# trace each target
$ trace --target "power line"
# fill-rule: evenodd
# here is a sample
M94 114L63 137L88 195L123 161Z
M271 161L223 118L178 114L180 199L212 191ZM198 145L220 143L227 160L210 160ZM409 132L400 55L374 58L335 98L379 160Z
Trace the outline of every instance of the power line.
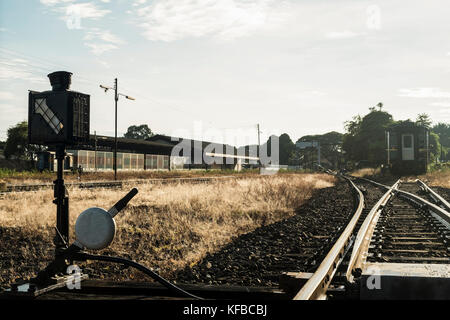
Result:
M0 46L0 54L5 54L11 57L26 60L19 62L26 66L46 72L53 72L55 68L64 69L68 67L67 65L59 64L46 59L7 48ZM159 105L173 110L182 114L187 115L195 119L204 117L205 116L192 110L188 111L181 106L171 103L163 102L159 100L126 88L123 89L130 92L140 99L155 103ZM206 121L216 129L223 130L244 127L250 127L255 125L236 125L232 127L216 127L217 123L215 121L210 120ZM99 82L85 77L79 74L75 75L79 81L93 85L97 87ZM39 72L35 70L25 70L25 71L35 75L37 75Z

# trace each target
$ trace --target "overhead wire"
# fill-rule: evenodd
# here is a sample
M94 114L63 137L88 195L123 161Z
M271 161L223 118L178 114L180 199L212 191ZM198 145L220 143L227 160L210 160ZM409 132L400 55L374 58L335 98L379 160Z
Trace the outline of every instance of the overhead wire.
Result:
M58 63L39 57L0 46L0 56L5 54L11 58L20 59L24 61L18 61L17 63L30 67L35 70L26 70L26 72L37 75L39 69L40 70L46 72L53 72L55 68L67 68L67 65L63 65L62 63ZM204 114L201 114L188 108L182 108L181 106L171 103L163 102L155 98L137 92L121 86L125 91L129 92L139 98L156 104L163 107L168 108L185 115L189 116L194 119L200 119L204 117ZM249 124L235 125L231 127L218 127L216 122L211 120L205 121L211 125L214 129L223 130L241 128L253 127L255 124ZM77 75L77 80L89 84L96 86L100 86L98 82L78 74ZM189 111L185 110L189 109Z

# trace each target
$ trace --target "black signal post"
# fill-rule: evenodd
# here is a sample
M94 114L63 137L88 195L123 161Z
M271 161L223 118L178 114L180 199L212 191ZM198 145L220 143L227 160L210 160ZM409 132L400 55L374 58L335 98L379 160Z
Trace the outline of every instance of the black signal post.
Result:
M57 233L54 240L56 248L56 254L58 255L61 249L65 249L67 244L69 241L69 198L64 184L63 173L63 166L65 155L65 144L60 144L56 146L57 172L57 178L54 182L54 194L55 200L53 201L57 206Z
M81 144L89 141L89 131L90 99L89 95L69 90L71 83L71 79L72 73L64 71L57 71L48 75L53 90L42 92L29 91L28 140L29 144L37 144L49 146L55 150L57 162L57 178L54 182L54 202L57 207L57 218L56 235L54 240L56 247L56 254L64 249L69 240L69 198L64 183L63 174L63 170L66 146Z
M55 285L55 276L65 274L67 266L64 253L67 249L69 241L69 196L65 186L63 173L64 169L65 150L66 146L75 146L89 143L90 115L90 95L70 90L72 72L58 71L48 75L52 90L42 92L30 91L29 96L28 121L28 143L33 144L46 145L55 151L57 163L57 176L54 182L54 198L53 202L56 206L56 232L54 240L55 248L55 259L45 269L41 271L34 280L42 286Z
M118 82L116 77L115 80L115 87L114 85L115 93L115 140L114 159L114 165L113 163L114 171L114 180L117 180L117 113L118 93Z

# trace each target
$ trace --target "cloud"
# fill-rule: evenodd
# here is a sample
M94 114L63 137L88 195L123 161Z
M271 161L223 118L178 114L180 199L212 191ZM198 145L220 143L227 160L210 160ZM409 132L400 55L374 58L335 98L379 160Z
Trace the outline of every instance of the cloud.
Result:
M136 10L138 25L145 30L143 33L147 39L155 41L163 41L168 42L186 38L197 38L209 36L221 39L232 39L250 35L262 29L270 27L273 20L268 18L277 2L273 0L225 0L221 1L209 0L199 0L195 1L187 0L166 0L168 1L155 0L149 5L140 8ZM144 1L139 1L134 4L142 4Z
M89 2L85 3L69 4L58 9L66 14L61 19L65 20L71 19L75 17L81 19L96 19L101 18L111 12L110 10L98 8L95 4Z
M0 92L0 101L9 100L14 100L16 98L11 92L1 91Z
M47 6L51 6L60 4L63 3L72 2L75 0L40 0L41 3Z
M96 28L94 28L86 32L84 39L85 40L99 40L115 44L124 44L125 42L117 36L113 34L108 30L103 31Z
M73 0L41 0L41 3L48 6L54 6L53 11L62 14L61 19L65 21L69 29L85 29L85 35L83 39L87 42L83 43L92 50L90 51L95 55L100 55L110 50L117 49L119 45L124 43L124 41L107 30L103 31L97 28L86 29L81 27L81 23L82 19L92 19L94 20L99 19L110 13L111 11L107 9L102 9L92 2L76 3L65 4L69 2L73 2ZM101 0L102 3L109 3L111 0Z
M448 107L449 109L449 113L450 111L450 100L449 102L445 102L446 101L442 102L435 102L430 104L431 106L442 107Z
M148 1L146 0L138 0L134 2L132 6L134 6L134 7L142 5L146 3Z
M15 58L13 59L1 57L0 60L0 81L7 81L18 80L22 81L25 79L28 81L35 83L45 83L45 79L35 76L37 74L42 74L42 71L36 70L36 68L27 61L28 60Z
M111 12L110 10L99 8L95 3L91 2L77 3L72 3L76 0L40 0L40 2L46 6L52 7L52 11L62 14L61 19L67 23L74 20L87 19L98 19L103 17ZM108 3L110 0L102 0L101 3Z
M312 90L308 91L302 91L295 95L298 97L301 98L312 98L316 97L325 96L326 94L327 93L317 90Z
M348 39L353 38L364 35L366 33L357 33L350 31L341 31L339 32L330 32L326 34L326 38L333 39Z
M108 51L119 48L117 46L126 43L122 39L115 35L110 32L111 31L105 30L103 31L96 28L88 30L83 40L90 41L84 44L90 48L91 48L91 52L96 55L100 55Z
M419 98L450 98L450 92L441 91L441 89L439 88L433 88L425 87L423 88L401 89L397 90L399 91L398 96L404 97Z
M91 52L95 55L100 55L104 53L105 52L118 48L117 46L113 44L103 43L86 43L84 44L90 48L91 48Z

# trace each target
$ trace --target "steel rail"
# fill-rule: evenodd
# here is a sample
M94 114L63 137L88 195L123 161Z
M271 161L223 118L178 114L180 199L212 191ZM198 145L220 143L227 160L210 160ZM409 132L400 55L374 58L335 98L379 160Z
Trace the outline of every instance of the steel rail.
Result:
M437 202L441 203L445 208L442 208L450 212L450 203L448 202L441 196L433 190L421 180L417 179L415 182L426 192L429 193L432 198Z
M235 176L215 176L211 177L195 177L167 178L145 179L122 180L116 181L93 181L65 183L67 187L92 188L98 188L121 187L125 184L146 184L144 183L153 184L161 183L163 184L183 182L206 182L223 179L242 178ZM7 193L18 192L27 192L50 188L54 187L54 183L46 183L42 184L16 185L7 185L6 190L2 191L3 194Z
M354 283L354 271L361 271L364 263L366 262L368 250L373 233L383 208L394 194L394 190L397 190L400 180L397 180L397 182L389 188L389 189L378 201L372 208L360 228L356 236L353 246L353 248L346 273L347 282Z
M346 250L350 242L350 238L364 207L364 197L362 193L352 181L346 177L342 177L348 180L351 185L356 192L359 200L358 206L352 218L339 238L324 259L318 268L297 294L294 298L294 300L322 300L326 299L326 292L336 271L343 259L345 250Z
M399 195L414 202L420 206L426 206L431 211L439 217L442 221L446 223L448 228L450 225L450 213L443 209L437 205L426 200L418 196L400 189L396 190L399 194ZM387 189L391 188L390 187L371 180L364 178L357 178Z

